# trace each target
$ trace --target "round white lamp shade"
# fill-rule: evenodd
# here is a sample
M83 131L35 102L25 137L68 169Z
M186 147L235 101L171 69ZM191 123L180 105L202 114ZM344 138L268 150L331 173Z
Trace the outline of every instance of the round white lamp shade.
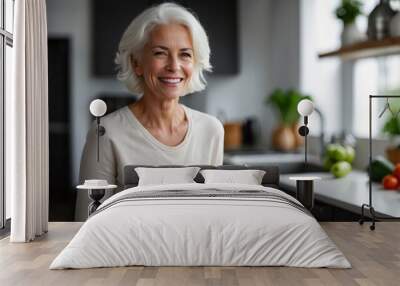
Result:
M105 102L104 101L99 99L94 99L90 104L90 111L92 115L96 117L100 117L104 115L105 114L107 110L107 106Z
M305 116L309 116L314 110L314 105L312 101L308 99L304 99L300 101L297 106L297 109L300 115Z

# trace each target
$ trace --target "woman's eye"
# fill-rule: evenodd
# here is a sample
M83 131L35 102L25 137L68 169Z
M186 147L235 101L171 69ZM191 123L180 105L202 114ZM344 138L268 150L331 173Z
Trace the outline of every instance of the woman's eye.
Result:
M183 53L182 56L184 57L191 58L192 57L190 53Z
M162 55L166 55L166 52L161 51L158 51L154 52L154 55L158 56Z

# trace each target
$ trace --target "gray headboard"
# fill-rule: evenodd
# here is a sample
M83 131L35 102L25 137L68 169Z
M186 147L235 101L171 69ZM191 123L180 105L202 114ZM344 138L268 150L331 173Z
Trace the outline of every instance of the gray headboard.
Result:
M190 165L192 166L196 166L202 169L214 169L235 170L239 170L254 169L267 171L263 178L262 183L265 186L279 188L279 168L276 166L252 166L250 167L234 165L224 165L215 167L210 165ZM181 165L167 165L160 166L132 165L128 165L124 167L123 183L124 181L124 189L137 186L138 185L139 177L134 169L138 167L185 167ZM199 183L203 183L204 179L200 173L193 179Z

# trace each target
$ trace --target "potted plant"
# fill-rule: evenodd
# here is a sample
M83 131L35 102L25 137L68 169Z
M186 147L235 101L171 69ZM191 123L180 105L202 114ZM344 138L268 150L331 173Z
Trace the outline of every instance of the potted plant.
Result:
M341 37L342 46L349 45L361 41L365 39L365 35L360 32L357 26L355 21L358 16L362 14L362 2L358 0L342 0L340 5L335 11L336 17L343 22L343 29Z
M273 130L272 143L274 148L283 151L290 151L302 144L302 138L299 136L297 131L298 127L298 123L300 116L297 110L297 106L300 101L307 98L311 100L310 96L301 94L300 92L293 89L286 90L276 89L266 99L266 103L275 107L278 112L280 119L279 125Z

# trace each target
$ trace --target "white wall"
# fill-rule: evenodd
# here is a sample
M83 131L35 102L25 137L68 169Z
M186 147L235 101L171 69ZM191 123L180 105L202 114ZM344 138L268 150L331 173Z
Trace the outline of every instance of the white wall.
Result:
M240 73L237 75L226 76L216 75L209 79L207 91L207 106L206 111L211 114L216 115L221 111L225 113L228 120L239 120L249 116L256 116L262 121L263 138L262 143L269 144L268 134L274 120L269 112L264 102L265 97L271 90L273 71L271 64L270 56L272 48L269 16L271 8L271 1L241 0L239 4L239 65Z
M283 1L272 1L271 5L270 14L269 28L271 31L271 36L269 40L271 47L271 64L269 67L271 82L273 87L288 88L300 88L300 24L300 0L285 0Z
M290 87L298 87L298 67L293 68L292 61L298 57L296 47L293 43L297 42L298 33L291 30L296 24L297 11L292 9L297 7L297 0L274 1L268 0L239 0L239 30L240 74L231 76L214 76L209 79L209 84L205 93L206 111L216 116L219 110L224 110L229 119L242 119L248 116L256 115L261 119L263 130L263 141L267 146L270 140L269 134L275 122L274 116L264 104L264 98L275 86ZM125 89L119 82L113 79L106 80L93 78L90 71L91 56L90 51L90 0L48 0L47 5L49 37L66 36L71 38L71 96L70 100L72 132L72 149L73 183L77 184L80 158L89 122L88 104L99 92L121 92ZM281 28L287 29L284 35L280 33Z
M322 112L326 120L325 132L328 138L330 134L340 131L344 122L340 116L343 106L340 71L341 67L340 59L332 58L319 59L317 55L322 52L330 51L340 46L340 37L341 25L336 20L332 20L333 11L340 1L310 0L302 0L300 10L301 17L300 26L301 33L300 44L301 55L300 74L300 90L313 96L315 104ZM321 129L320 120L315 112L310 116L309 125L311 134L315 135L319 135Z

